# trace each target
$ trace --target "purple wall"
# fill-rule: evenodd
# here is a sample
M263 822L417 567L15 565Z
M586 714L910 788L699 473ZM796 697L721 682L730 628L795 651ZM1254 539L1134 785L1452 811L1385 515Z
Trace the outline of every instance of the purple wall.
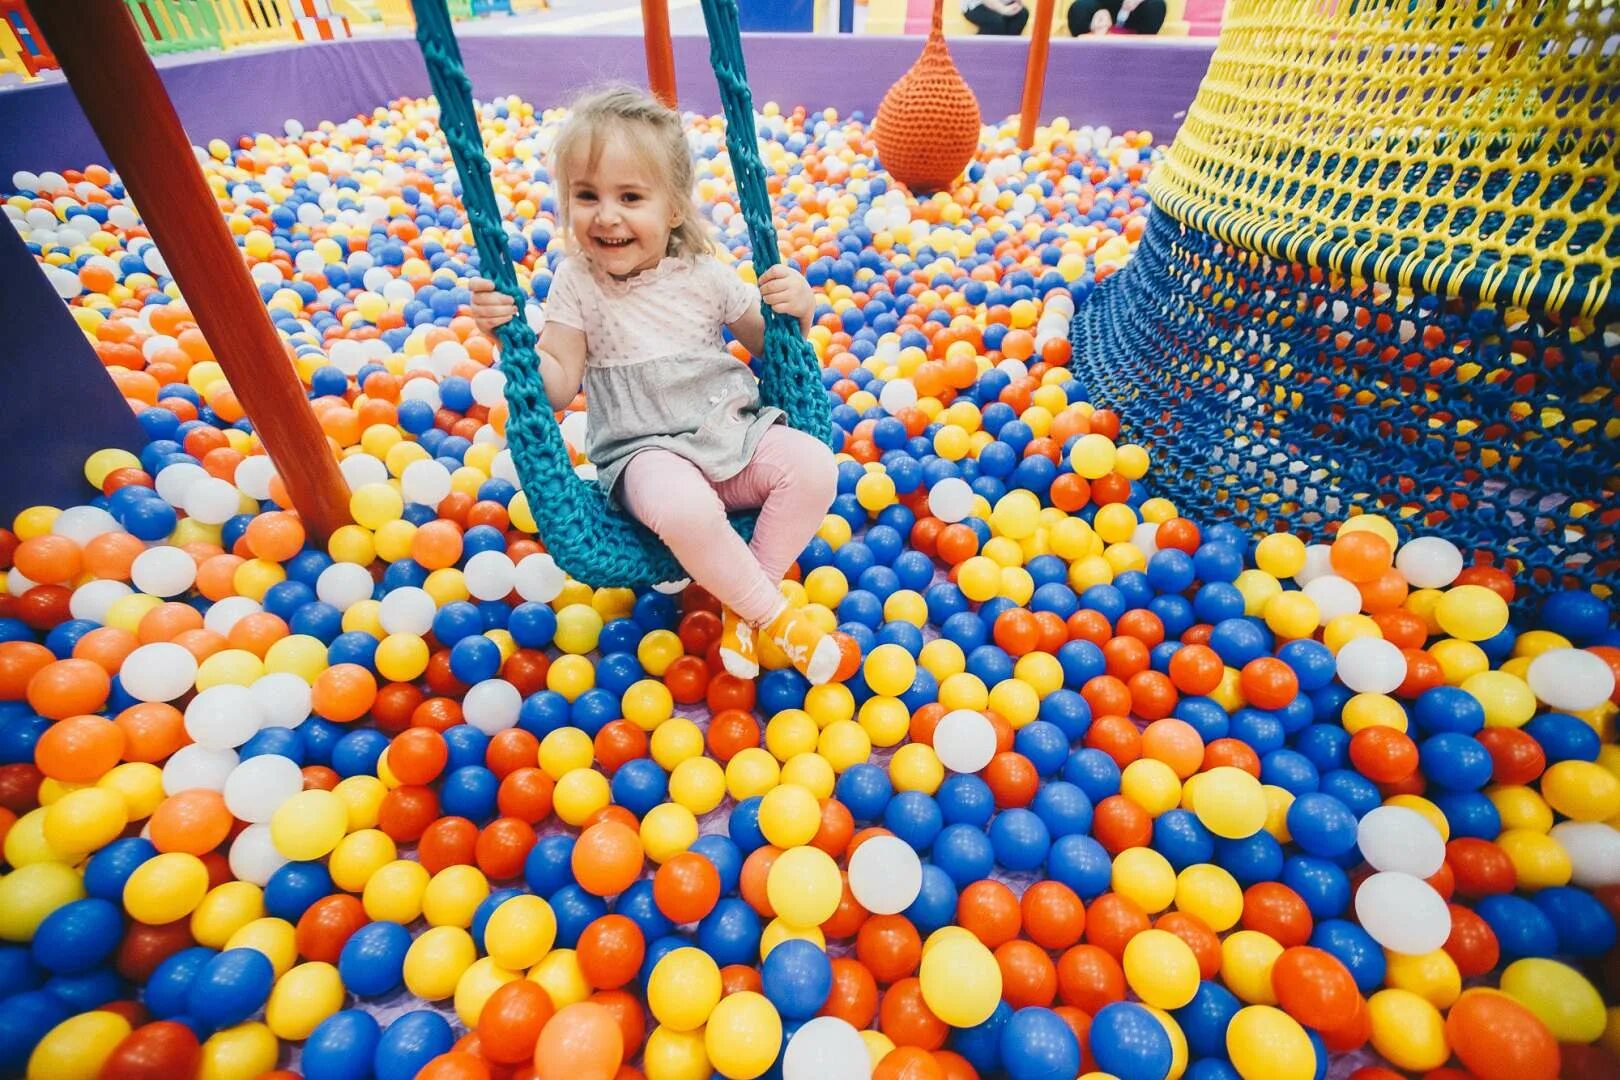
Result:
M260 131L278 132L290 116L306 124L344 119L402 96L424 96L430 91L414 38L394 34L323 44L162 58L157 64L194 143ZM1076 123L1105 123L1117 129L1146 128L1168 143L1195 93L1213 52L1213 40L1142 40L1110 35L1104 39L1053 40L1042 117L1065 115ZM923 41L914 37L840 37L793 34L745 34L745 50L755 101L873 112L888 86L917 58ZM515 93L541 105L561 104L579 87L608 79L646 80L641 40L628 36L493 35L469 27L461 36L463 54L480 98ZM14 171L77 168L106 159L65 84L52 72L44 83L0 89L0 188ZM949 43L956 62L975 91L986 118L1002 118L1019 110L1027 43L1017 38L960 38ZM677 82L685 107L712 113L720 111L705 38L677 36L674 40Z

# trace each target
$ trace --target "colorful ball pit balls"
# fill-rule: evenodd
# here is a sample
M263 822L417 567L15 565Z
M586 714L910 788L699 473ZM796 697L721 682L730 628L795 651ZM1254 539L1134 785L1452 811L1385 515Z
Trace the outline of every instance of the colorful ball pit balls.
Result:
M24 509L0 535L0 1070L35 1075L272 1075L283 1042L301 1042L305 1076L482 1076L522 1068L591 1080L679 1077L966 1076L1309 1076L1366 1045L1394 1066L1526 1078L1615 1070L1598 987L1566 960L1613 949L1620 763L1611 752L1620 651L1606 599L1569 591L1525 612L1511 574L1375 514L1352 517L1323 545L1188 520L1150 493L1153 461L1067 371L1069 317L1143 235L1151 138L1054 122L1020 153L1003 125L952 195L917 201L889 184L861 119L763 107L761 151L782 192L783 246L818 294L811 332L842 453L837 498L785 591L848 641L847 683L808 689L768 647L758 682L735 681L718 665L719 608L701 593L587 589L546 555L503 437L509 416L494 348L465 314L472 254L430 105L406 99L347 122L210 144L203 166L351 490L352 524L321 543L310 536L157 252L107 170L15 175L6 206L148 435L145 447L92 454L84 506ZM540 151L560 118L508 97L480 111L522 286L542 302L564 251ZM702 212L751 277L719 119L690 118ZM369 1010L399 989L457 1012L409 1011L382 1025ZM584 420L576 402L562 424L577 446ZM151 1019L117 996L138 987Z

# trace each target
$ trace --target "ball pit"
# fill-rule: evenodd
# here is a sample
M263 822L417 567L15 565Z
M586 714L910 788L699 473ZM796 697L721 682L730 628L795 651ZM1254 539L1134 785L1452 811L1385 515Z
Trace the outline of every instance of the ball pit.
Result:
M475 256L429 106L406 99L346 122L208 144L206 174L351 490L353 522L322 542L309 535L115 176L104 169L16 176L5 206L148 434L145 448L91 455L83 505L24 509L0 534L0 1072L32 1076L267 1075L596 1078L1047 1077L1383 1077L1459 1064L1479 1076L1612 1075L1620 1045L1613 955L1620 904L1620 753L1613 744L1620 643L1609 598L1570 590L1529 608L1514 581L1435 536L1400 543L1382 518L1352 517L1326 546L1186 518L1153 491L1154 463L1067 368L1069 318L1144 234L1152 137L1053 123L1026 153L995 127L954 191L917 201L886 178L862 119L767 106L760 127L784 244L819 294L813 342L842 443L837 499L785 588L863 654L847 682L811 689L768 647L752 683L723 673L716 606L698 591L591 589L568 579L534 539L541 497L521 491L502 437L508 413L493 349L464 312ZM559 115L505 98L483 106L484 127L525 288L542 303L562 247L540 151ZM689 117L704 214L752 277L717 119ZM562 422L576 448L584 418L578 401Z

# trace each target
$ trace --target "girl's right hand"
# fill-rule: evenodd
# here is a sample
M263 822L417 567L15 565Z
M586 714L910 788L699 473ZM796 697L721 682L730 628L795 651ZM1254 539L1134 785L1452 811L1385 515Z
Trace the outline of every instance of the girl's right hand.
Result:
M472 295L470 304L476 325L485 334L493 337L496 329L518 315L517 304L506 294L498 290L492 281L480 278L473 278L468 281L468 288Z

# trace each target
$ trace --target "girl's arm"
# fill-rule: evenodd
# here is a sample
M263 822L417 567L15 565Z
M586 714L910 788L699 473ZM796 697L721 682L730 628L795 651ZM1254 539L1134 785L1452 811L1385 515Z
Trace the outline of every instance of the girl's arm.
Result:
M586 335L578 329L548 322L542 331L538 344L540 372L549 403L555 412L566 408L578 393L583 381L586 351ZM494 338L496 329L518 315L517 306L510 297L495 288L494 284L486 279L475 278L468 281L473 318L481 331Z
M802 332L809 333L814 312L814 295L807 281L798 271L783 264L776 264L759 279L760 297L773 311L795 317L799 320ZM750 307L740 318L727 325L733 335L752 355L763 356L764 330L765 324L763 315L757 307Z

